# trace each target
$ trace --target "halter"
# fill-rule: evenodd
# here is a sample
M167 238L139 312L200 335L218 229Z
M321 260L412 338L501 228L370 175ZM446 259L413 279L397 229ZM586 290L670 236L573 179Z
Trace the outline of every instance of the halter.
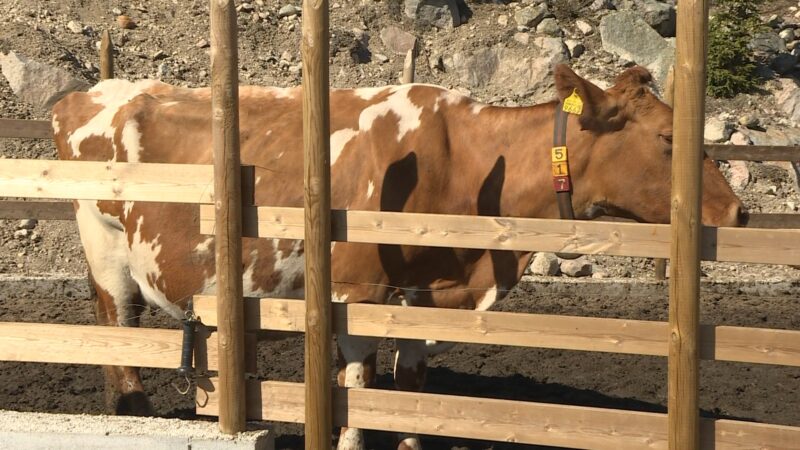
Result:
M572 186L568 161L568 149L566 143L568 118L569 114L581 115L583 108L583 103L575 89L572 94L563 101L559 101L556 106L553 140L553 146L551 150L551 154L553 185L560 214L562 219L574 220L575 216L572 201ZM566 253L557 253L558 256L564 259L575 259L582 255Z

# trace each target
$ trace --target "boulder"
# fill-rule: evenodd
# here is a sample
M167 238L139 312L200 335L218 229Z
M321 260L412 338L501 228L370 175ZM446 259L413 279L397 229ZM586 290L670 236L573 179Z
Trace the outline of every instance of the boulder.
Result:
M592 269L592 265L584 255L574 260L561 260L560 269L563 274L570 277L584 277L591 276L593 271Z
M780 53L775 55L770 62L770 66L774 71L780 75L785 75L792 71L797 63L797 58L794 54L788 53Z
M389 50L396 55L406 55L408 51L414 48L416 41L416 37L395 26L388 26L381 30L380 37L386 49Z
M756 34L751 43L751 48L757 53L768 55L772 55L784 52L788 51L787 50L784 40L776 32L769 31Z
M780 79L781 89L775 98L778 105L789 117L793 121L795 125L800 125L800 87L795 80L782 78Z
M743 190L748 184L751 178L749 170L745 161L730 161L730 183L733 188L739 190Z
M559 270L559 262L557 257L553 253L538 252L534 257L530 267L532 274L542 276L554 276L558 274Z
M599 27L603 49L627 60L648 68L659 85L664 85L670 66L674 63L675 47L674 40L665 38L660 35L636 13L632 11L619 11L607 15L602 19Z
M563 32L554 18L544 18L539 24L536 28L536 32L545 35L555 37L559 37L563 35Z
M456 0L405 0L404 5L404 12L407 17L413 19L416 23L426 26L434 26L438 28L445 29L456 27L461 24L461 18L459 8Z
M704 139L707 141L718 143L727 141L731 136L734 130L731 124L718 118L713 117L706 120L704 131Z
M84 81L74 77L64 70L36 61L28 59L12 51L6 55L0 54L0 64L3 73L15 95L21 100L43 110L49 110L57 101L70 92L87 90L90 86Z
M674 37L676 32L676 11L674 5L653 0L647 0L641 5L639 9L645 21L663 37Z
M571 58L578 58L585 52L585 48L584 44L577 40L568 39L564 41L569 51Z
M752 145L752 142L748 136L742 132L736 131L731 135L730 140L731 144L736 145Z
M537 26L543 19L549 15L549 11L547 6L544 2L538 5L529 6L519 9L515 14L514 18L518 26L533 28Z
M555 94L552 77L552 70L555 65L570 60L568 51L561 38L545 37L536 37L526 48L507 48L501 44L487 48L481 48L470 53L456 52L443 58L445 70L455 75L470 88L484 88L490 86L510 94L530 94L533 102L550 100Z
M591 24L581 19L579 19L575 21L575 25L578 29L583 35L589 35L593 33L594 29Z

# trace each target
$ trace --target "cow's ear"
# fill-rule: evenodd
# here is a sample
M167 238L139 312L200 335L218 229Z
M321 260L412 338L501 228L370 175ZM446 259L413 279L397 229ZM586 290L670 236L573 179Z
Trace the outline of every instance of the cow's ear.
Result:
M614 87L611 90L628 99L634 99L642 96L647 91L647 86L652 80L652 76L648 70L640 66L635 66L626 70L616 78Z
M581 77L564 64L558 64L554 70L555 84L559 100L563 101L575 92L579 96L583 104L583 110L579 119L583 129L597 129L606 128L608 121L617 115L618 109L614 99L597 86Z

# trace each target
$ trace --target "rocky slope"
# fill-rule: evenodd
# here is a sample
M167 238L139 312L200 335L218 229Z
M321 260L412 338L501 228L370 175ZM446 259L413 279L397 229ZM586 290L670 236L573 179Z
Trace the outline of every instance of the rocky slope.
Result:
M397 83L406 50L415 45L418 52L416 80L454 88L486 102L507 106L532 104L552 98L551 66L562 61L605 88L622 69L635 63L647 66L657 78L654 88L658 90L672 61L675 27L675 1L643 0L525 0L519 1L331 0L331 82L335 87L372 86ZM53 94L67 86L96 84L99 76L98 48L100 31L109 29L116 46L116 77L131 79L156 78L183 86L204 86L209 83L208 2L203 0L95 1L27 2L0 0L0 59L4 76L0 77L0 118L48 118L47 105ZM754 44L761 62L762 91L728 100L708 100L707 139L718 142L779 145L800 144L800 91L795 77L800 49L800 14L794 1L767 2L762 15L770 27ZM301 81L299 0L256 0L238 3L239 17L240 75L242 83L283 86L296 85ZM0 273L85 272L85 268L75 227L73 223L0 221ZM788 163L722 162L722 167L751 211L794 213L800 204L796 173ZM703 269L713 277L797 278L798 273L792 268L733 264L706 264ZM642 259L592 258L594 276L649 276L652 262ZM51 142L5 139L0 140L0 158L55 158Z

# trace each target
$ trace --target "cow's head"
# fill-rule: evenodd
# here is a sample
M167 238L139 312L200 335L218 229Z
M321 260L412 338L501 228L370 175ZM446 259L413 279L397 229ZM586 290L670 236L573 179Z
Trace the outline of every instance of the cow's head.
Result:
M555 82L559 97L562 101L576 90L584 103L583 113L577 118L581 132L570 132L570 165L573 170L576 214L583 216L612 215L654 223L668 223L670 219L671 166L673 125L671 108L659 100L646 85L651 81L651 74L643 67L629 68L618 77L614 86L604 91L576 74L564 64L555 68ZM702 216L704 224L715 226L740 226L745 218L740 200L736 196L713 161L705 158L702 171L703 181Z

